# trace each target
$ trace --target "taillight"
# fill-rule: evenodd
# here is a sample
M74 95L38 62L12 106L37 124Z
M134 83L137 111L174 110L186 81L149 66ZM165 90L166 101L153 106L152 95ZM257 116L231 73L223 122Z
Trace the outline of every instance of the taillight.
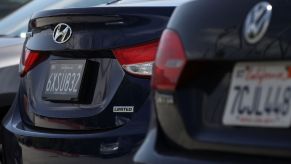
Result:
M168 29L163 32L158 49L157 55L153 71L152 84L153 89L162 90L172 91L176 89L179 78L182 71L186 63L186 61L184 49L181 41L179 35L175 32L171 30Z
M113 52L115 56L124 69L129 73L134 75L146 77L150 77L152 74L152 68L155 57L156 54L159 41L157 40L151 42L134 46L133 47L121 48L113 50Z
M45 55L41 54L40 53L36 51L32 51L27 49L25 49L25 51L22 56L21 59L19 67L19 70L21 77L25 76L27 73L41 61L46 57Z

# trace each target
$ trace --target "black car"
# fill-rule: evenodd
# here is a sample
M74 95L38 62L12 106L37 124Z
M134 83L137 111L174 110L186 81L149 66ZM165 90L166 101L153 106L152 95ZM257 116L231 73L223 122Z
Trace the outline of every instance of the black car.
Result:
M184 1L165 0L145 1L123 0L125 1L112 1L105 5L88 8L77 8L43 11L33 15L29 23L27 37L24 47L20 66L21 80L18 95L3 122L3 151L4 163L71 163L131 163L133 154L142 142L148 129L150 106L149 96L152 65L156 52L160 36L166 25L176 5Z
M142 163L258 163L290 163L291 151L291 135L290 131L291 109L290 101L291 97L291 57L290 53L291 35L290 26L291 11L291 0L271 0L267 1L253 0L241 0L237 1L227 0L214 1L210 0L195 0L182 5L175 10L161 38L153 73L152 84L154 97L152 124L146 139L135 157L136 161Z

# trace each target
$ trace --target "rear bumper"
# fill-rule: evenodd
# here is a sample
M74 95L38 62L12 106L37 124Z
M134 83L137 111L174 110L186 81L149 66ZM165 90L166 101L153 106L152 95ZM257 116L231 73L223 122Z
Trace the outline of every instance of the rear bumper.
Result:
M180 164L207 164L228 163L226 164L235 163L243 164L248 163L264 163L268 164L277 163L285 163L287 164L291 162L291 159L288 157L275 157L271 156L251 155L241 153L229 152L208 151L206 146L204 149L194 150L189 150L178 145L172 142L166 134L164 133L159 124L153 111L152 117L151 126L143 143L140 147L134 157L134 162L141 164L158 164L162 163L173 164L179 163Z
M134 162L140 164L158 164L162 163L173 164L194 164L192 163L201 164L216 164L217 162L218 161L214 162L210 160L209 161L205 160L192 159L183 157L184 156L179 156L176 154L165 154L161 153L156 150L157 142L157 130L158 129L154 128L150 130L149 131L146 138L144 142L140 148L137 152L134 158Z
M210 160L203 160L191 158L188 158L182 155L181 157L181 152L178 152L182 149L174 149L174 152L169 149L171 149L168 145L167 141L164 138L160 139L161 130L159 127L155 112L153 111L152 110L151 115L150 128L144 141L137 152L134 157L134 162L140 164L165 164L163 163L170 164L191 164L196 163L203 164L205 163L210 164L214 163L213 164L217 163L217 161L215 162ZM171 152L169 153L165 153L164 154L163 149L167 149L166 152ZM163 147L165 148L161 148L162 150L161 152L159 147Z
M69 163L73 164L88 163L131 163L133 155L143 140L147 129L147 121L141 123L133 120L126 125L117 129L104 132L83 132L75 133L67 132L67 133L41 129L30 128L23 124L16 102L11 106L11 109L2 122L3 143L3 157L5 162L9 164L24 163L34 164L41 163L51 164L60 163Z

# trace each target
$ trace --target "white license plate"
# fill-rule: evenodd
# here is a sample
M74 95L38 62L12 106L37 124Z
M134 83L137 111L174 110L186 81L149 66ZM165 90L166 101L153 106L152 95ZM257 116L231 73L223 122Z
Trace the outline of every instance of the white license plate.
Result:
M236 65L233 71L231 84L223 117L223 124L233 126L246 126L261 127L286 128L290 127L291 117L291 62L266 62L262 63L240 63Z

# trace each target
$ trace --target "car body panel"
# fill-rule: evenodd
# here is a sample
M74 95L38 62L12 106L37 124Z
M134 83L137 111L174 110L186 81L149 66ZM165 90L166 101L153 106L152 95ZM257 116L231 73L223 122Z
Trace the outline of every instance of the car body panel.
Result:
M0 92L0 109L1 107L4 113L8 110L4 108L10 107L18 90L18 88L20 80L18 70L18 65L22 51L24 40L25 39L17 38L0 38L0 55L1 59L0 66L0 79L1 83Z
M151 7L149 6L156 7L160 7L165 6L163 7L171 6L175 7L180 5L190 0L152 0L148 1L138 0L120 0L115 2L101 5L102 6L119 7L133 7L131 6L138 7L136 6L145 7ZM169 2L171 3L168 3Z
M204 2L200 0L196 1L193 1L187 5L181 5L179 11L175 12L177 17L183 18L185 19L173 19L169 21L168 28L171 29L175 29L181 38L184 46L187 57L190 60L222 60L226 61L241 60L281 60L289 57L288 52L282 51L279 46L281 44L288 44L290 40L288 37L289 31L284 25L289 21L289 13L290 1L272 1L268 2L273 6L273 9L280 9L280 12L273 11L270 24L267 32L262 40L258 44L252 45L245 42L241 35L242 33L242 25L244 24L247 14L255 5L262 1L256 0L248 0L233 4L227 0L220 2L212 2L208 1ZM196 17L187 17L188 12L180 12L183 10L192 12L190 13ZM210 14L206 14L209 13L201 8L209 8L213 12ZM222 19L228 16L231 12L233 14L227 19ZM241 12L236 12L238 8L241 8ZM282 35L281 31L286 35ZM278 40L278 37L283 40Z
M16 102L14 104L4 120L4 135L3 135L5 142L3 145L4 153L4 159L5 163L23 162L24 163L61 163L78 163L82 162L91 163L97 162L108 163L113 163L117 161L127 163L131 163L132 161L133 152L139 145L144 136L144 131L146 131L147 127L145 123L138 124L136 121L128 124L124 127L115 130L102 132L91 131L90 133L86 133L82 132L78 133L69 133L50 131L41 131L27 127L21 120L19 109L16 106ZM118 143L118 150L108 154L106 152L100 151L101 145L111 144L113 143ZM140 115L140 117L144 117L144 115ZM140 120L142 118L136 118Z
M202 140L213 145L214 150L243 152L251 154L265 154L287 156L289 153L290 145L289 141L290 135L285 129L271 129L249 128L245 127L239 130L223 126L222 121L222 116L230 82L230 78L231 72L236 62L251 61L281 61L290 59L288 49L284 50L284 46L288 47L289 41L289 31L284 26L288 20L286 16L290 13L286 10L291 7L290 1L270 1L274 11L269 28L263 39L254 45L247 44L241 37L241 26L244 22L247 14L258 1L242 1L233 5L230 1L226 0L220 3L205 1L197 1L181 6L180 11L176 10L177 16L186 18L184 15L186 10L190 11L197 16L191 23L185 19L176 19L169 22L168 28L177 30L182 39L189 62L185 69L185 73L194 67L199 67L202 74L191 75L187 82L180 85L188 86L192 83L191 89L182 87L174 94L179 105L181 120L187 120L191 122L185 123L185 129L189 135L188 142L183 143L183 145L198 149L205 146L197 144ZM184 106L191 106L192 109L203 109L202 111L194 110L192 114L203 117L189 120L187 110ZM206 8L211 4L217 6L212 9L213 13L207 16L202 8ZM201 101L194 102L184 99L182 95L188 95ZM227 16L228 12L237 14L227 19L220 19ZM160 119L172 120L163 114L159 114ZM242 12L237 13L236 8L242 7ZM232 138L226 140L225 135L232 135ZM243 134L252 132L252 137ZM227 12L221 12L224 8L228 8ZM275 138L279 139L276 143L272 142ZM201 10L193 10L192 7L199 8ZM185 33L191 29L191 35ZM277 35L284 30L284 34ZM201 22L200 19L209 20ZM277 8L281 12L275 12ZM191 147L189 142L193 142ZM218 18L213 19L214 15ZM268 149L261 147L270 147ZM174 134L177 132L170 132Z
M227 97L231 80L231 73L236 63L241 62L280 62L290 60L289 46L290 42L289 18L290 14L291 1L272 1L268 1L272 6L272 15L269 27L263 38L255 44L250 44L245 41L242 30L247 15L255 5L263 1L255 0L244 0L234 3L230 0L215 1L207 0L196 0L184 4L178 7L173 14L167 26L168 29L176 32L179 36L184 47L187 62L180 77L177 88L174 92L164 92L161 90L155 90L154 94L158 100L159 96L166 96L170 97L174 100L174 104L160 104L155 102L154 108L156 109L158 123L156 129L158 129L158 134L162 133L176 149L180 148L183 153L174 152L181 158L200 159L195 154L211 153L214 159L222 160L219 156L227 156L231 158L228 162L236 162L237 158L253 161L262 161L266 162L274 160L282 160L287 163L290 159L291 150L290 135L289 129L279 128L269 128L247 127L225 126L222 121ZM211 162L213 159L202 159ZM155 146L159 145L159 141Z
M45 26L44 28L48 28L42 33L31 31L34 36L27 41L27 48L34 50L50 51L51 50L95 50L110 49L129 46L154 40L158 38L165 27L169 17L174 9L173 7L155 7L150 10L145 7L126 7L122 8L98 7L99 8L77 9L56 10L40 12L32 17L32 24L35 20L36 25ZM52 36L53 29L47 27L51 24L62 23L59 19L69 24L73 24L72 27L73 34L71 39L67 42L63 44L58 44L53 41L52 37L47 37L47 35ZM85 21L87 26L87 32L80 29L83 26L84 22L78 24L79 18L84 15L87 15L88 19ZM70 12L70 20L60 16ZM95 28L100 28L97 34ZM113 32L115 37L109 37ZM122 24L117 24L114 22L122 22ZM49 18L41 18L43 17L51 17ZM138 9L139 13L136 13Z
M122 47L127 47L158 40L170 16L174 9L173 7L155 7L151 9L144 7L113 8L107 7L97 7L99 8L79 9L75 8L71 9L44 11L34 15L30 23L36 25L28 30L33 33L31 37L26 40L26 48L32 50L45 52L49 57L30 72L23 79L23 93L29 97L29 110L26 111L26 115L29 116L26 122L31 125L44 128L76 130L110 129L122 126L128 122L144 105L149 93L149 79L136 77L125 73L123 69L110 50ZM58 103L47 101L42 98L44 84L46 79L49 62L53 60L62 60L83 59L93 62L98 67L93 70L98 71L97 80L97 84L92 84L95 88L93 92L93 101L86 104L82 104ZM53 24L64 22L72 26L72 37L66 43L60 44L53 41ZM114 106L133 106L136 110L132 113L116 113L112 112ZM86 19L86 27L80 18ZM111 21L123 22L123 24L115 24ZM71 13L66 16L62 16L66 13ZM124 97L121 95L128 95L128 97ZM25 103L20 100L21 104ZM25 89L30 87L30 90Z
M113 50L120 48L133 47L137 45L149 43L153 41L157 42L172 12L174 7L97 7L85 9L75 8L70 9L45 11L35 14L30 21L29 30L33 34L26 40L24 48L37 52L47 57L40 62L22 78L17 98L13 106L3 122L3 133L5 143L3 147L5 161L13 163L21 162L25 163L34 162L40 158L28 155L29 152L44 157L40 160L52 164L55 160L55 155L63 163L71 162L74 158L76 163L87 162L91 163L95 162L114 163L119 159L121 163L130 163L134 152L143 140L148 128L149 116L149 106L150 78L135 76L125 71L114 55ZM96 81L92 81L90 86L95 87L91 95L91 101L87 103L79 102L52 101L44 99L42 94L50 62L56 60L72 60L79 59L94 63L91 72L98 72ZM58 23L67 23L72 29L72 36L66 43L58 44L53 41L53 30ZM113 113L114 106L129 106L134 106L134 113ZM125 24L116 23L112 20L123 20ZM116 149L116 144L121 147Z

